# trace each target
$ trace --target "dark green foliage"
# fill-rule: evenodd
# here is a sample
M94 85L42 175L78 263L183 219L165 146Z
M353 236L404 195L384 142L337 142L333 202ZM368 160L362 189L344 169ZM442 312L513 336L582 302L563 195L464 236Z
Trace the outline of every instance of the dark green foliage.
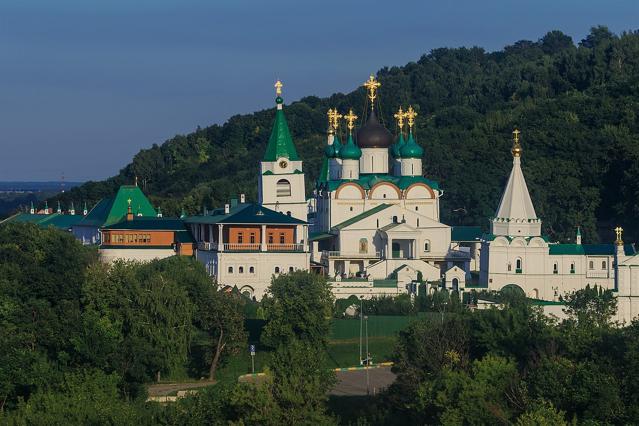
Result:
M629 240L639 238L639 223L627 220L639 213L639 169L639 121L636 114L639 68L639 33L612 34L604 27L596 27L577 47L567 35L553 30L537 41L520 41L499 51L489 53L480 48L437 49L402 67L385 68L379 71L382 118L392 130L392 114L400 104L412 104L420 114L415 131L418 141L425 149L424 165L427 176L440 182L446 193L441 204L443 221L450 224L480 224L487 227L487 219L495 213L501 191L511 166L510 133L516 125L523 131L524 169L538 215L544 220L544 230L553 240L574 238L574 227L581 225L586 241L609 240L611 225L624 222ZM116 176L103 182L91 182L63 194L63 200L96 200L115 193L119 185L132 182L137 175L142 187L167 214L177 215L184 206L190 214L201 211L202 206L219 206L240 191L255 200L257 172L271 129L275 110L269 109L252 114L233 116L222 126L215 125L143 150ZM342 111L363 105L363 88L347 94L335 94L328 98L307 97L286 107L286 114L298 152L305 163L308 191L312 189L320 168L326 129L325 114L330 106Z
M570 318L559 324L548 319L514 292L499 296L503 308L472 312L464 311L438 321L433 318L415 321L400 335L394 358L397 379L382 400L387 409L381 423L390 424L422 423L431 424L566 424L574 420L579 424L636 424L639 420L636 403L638 393L636 368L639 343L636 322L625 328L612 327L611 318L615 311L614 300L604 291L588 288L568 297Z

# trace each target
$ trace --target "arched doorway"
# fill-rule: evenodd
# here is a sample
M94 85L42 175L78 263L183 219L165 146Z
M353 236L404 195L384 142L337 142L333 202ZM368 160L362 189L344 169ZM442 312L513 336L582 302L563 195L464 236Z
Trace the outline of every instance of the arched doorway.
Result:
M452 283L452 288L455 292L456 291L459 289L459 282L458 278L453 278Z

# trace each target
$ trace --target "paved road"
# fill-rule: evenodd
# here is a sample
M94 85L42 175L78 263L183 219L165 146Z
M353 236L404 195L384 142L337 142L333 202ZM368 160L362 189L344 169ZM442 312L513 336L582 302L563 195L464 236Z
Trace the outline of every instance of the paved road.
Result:
M366 370L355 370L353 371L340 371L336 372L338 383L334 389L330 393L333 395L344 396L367 395ZM386 388L395 381L395 375L391 372L390 367L382 367L380 368L372 368L368 370L369 380L369 389L371 394L375 394Z

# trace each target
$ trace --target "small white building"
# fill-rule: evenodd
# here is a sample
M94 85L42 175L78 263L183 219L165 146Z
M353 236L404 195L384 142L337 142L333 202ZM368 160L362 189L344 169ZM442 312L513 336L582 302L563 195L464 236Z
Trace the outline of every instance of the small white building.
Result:
M639 262L634 245L622 243L621 228L617 228L617 239L614 244L581 244L581 230L577 229L575 244L551 243L541 232L541 219L537 217L521 168L522 149L519 139L519 131L515 130L514 135L512 170L495 216L491 221L491 232L482 238L481 247L479 285L484 288L498 291L507 286L521 288L527 297L547 301L558 301L561 297L590 285L612 290L618 298L619 305L618 320L628 322L639 313L639 300L638 296L639 275L632 273Z

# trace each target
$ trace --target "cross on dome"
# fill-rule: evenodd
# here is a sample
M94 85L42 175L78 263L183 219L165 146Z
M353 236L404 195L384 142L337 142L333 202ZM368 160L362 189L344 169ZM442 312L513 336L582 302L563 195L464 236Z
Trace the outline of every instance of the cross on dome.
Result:
M396 118L398 127L401 133L403 131L404 121L405 116L406 118L406 114L403 110L401 106L400 105L398 112L394 114L394 118Z
M283 83L278 79L274 85L274 86L276 90L276 94L277 96L281 96L282 95L282 91Z
M339 120L344 117L343 116L342 114L339 114L336 108L332 108L334 109L329 109L327 113L329 124L329 131L337 131L339 126Z
M354 114L352 109L351 107L348 114L343 117L347 122L347 126L349 130L349 134L350 132L351 134L354 127L354 123L358 116Z
M516 128L512 131L513 137L513 144L512 153L514 157L519 157L521 156L522 148L520 142L520 137L521 131L520 131Z
M368 80L362 85L367 89L368 93L368 97L371 102L371 109L373 109L374 105L374 100L376 99L377 95L376 93L378 88L382 85L378 82L372 74L371 73Z
M404 113L405 116L408 120L408 124L410 131L411 129L411 132L415 122L415 118L416 118L418 114L413 109L412 105L409 105L409 107L405 114Z
M622 236L623 232L623 228L618 226L614 230L616 234L616 239L617 237L616 243L619 245L623 244Z

